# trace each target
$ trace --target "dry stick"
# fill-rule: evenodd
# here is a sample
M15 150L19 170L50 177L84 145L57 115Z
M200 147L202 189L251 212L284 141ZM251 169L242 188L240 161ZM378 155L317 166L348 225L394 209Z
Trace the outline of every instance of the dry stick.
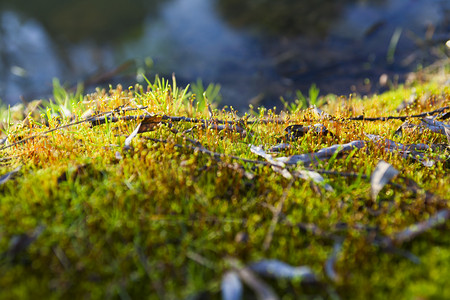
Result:
M202 146L202 147L178 144L174 144L174 147L179 148L183 148L201 152L217 159L224 158L230 158L235 160L239 160L243 162L262 165L267 166L271 166L270 162L264 161L247 159L240 157L211 151L206 148ZM331 171L327 170L304 167L303 169L310 171L316 172L320 174L324 174L340 176L345 177L360 177L363 179L367 179L368 177L367 175L356 173L351 172L347 172ZM166 140L162 139L158 139L147 137L142 138L156 142L167 143L171 143L171 141Z
M216 268L213 262L197 253L193 251L188 251L186 254L187 258L188 258L203 266L208 268L212 270L215 270Z
M404 116L398 116L378 117L369 117L367 118L362 115L361 116L346 118L340 119L343 120L351 120L372 121L379 121L396 120L400 120L404 121L410 118L420 118L433 115L439 113L440 113L448 109L450 109L450 106L446 106L432 111L414 115Z
M276 208L268 231L263 244L263 251L267 251L270 246L271 242L273 238L274 231L279 220L280 216L284 203L287 198L288 193L293 184L294 180L290 180L289 184L288 185L284 190L279 202Z
M88 122L92 119L90 118L82 120L76 122L64 125L45 131L40 133L23 139L19 141L13 143L4 147L0 148L0 152L1 151L19 144L21 144L27 141L40 137L52 132L62 129L77 125L83 123Z
M99 118L94 116L85 119L64 125L39 133L16 142L6 146L0 148L0 151L10 148L14 146L36 138L44 136L50 133L55 131L84 123L91 122L92 126L98 125L106 123L106 118L108 118L107 122L117 122L121 120L138 120L142 119L142 116L135 116L115 117L103 117ZM147 120L156 117L151 115L145 115L144 120ZM101 123L97 124L100 120ZM159 121L154 123L160 123Z
M326 239L331 239L335 240L340 237L331 232L326 231L322 229L318 226L312 223L299 223L295 224L290 221L286 219L285 223L291 226L295 226L299 228L299 229L303 231L311 234L317 237L323 238Z
M263 124L280 123L286 123L287 120L278 119L268 120L264 120L248 121L244 119L229 121L217 119L204 119L192 118L181 116L174 116L162 115L162 121L181 122L197 123L206 124L228 124L232 125L237 124L241 122L245 122L247 124L252 124L259 123ZM145 115L113 117L111 116L105 116L94 118L89 120L92 124L94 126L103 124L107 122L117 122L122 120L124 121L141 120L143 121L151 119L155 117L155 115L151 115L145 114Z
M250 268L246 267L242 267L235 259L228 259L227 261L233 269L235 269L242 281L243 281L255 292L257 300L278 300L279 298L271 288L263 281L256 275L252 272Z
M45 135L55 131L84 123L91 122L92 126L98 125L106 123L106 121L111 122L117 122L121 120L126 120L124 121L133 120L146 120L156 117L152 115L143 115L141 116L136 116L114 117L91 117L78 121L57 127L31 136L3 147L0 150L1 151L12 147L26 142L27 141L40 137L45 136ZM160 123L159 121L154 123Z
M240 122L244 122L248 124L252 124L259 123L263 124L280 123L286 123L290 121L281 119L266 120L262 120L250 121L242 119L239 120L229 121L217 119L212 119L208 120L204 119L191 118L182 116L174 116L162 115L162 121L168 120L174 122L187 122L194 123L211 124L209 123L218 124L236 124ZM363 116L352 117L348 118L341 118L340 121L350 120L373 121L384 121L393 119L402 120L406 120L410 118L417 118L424 117L436 114L444 111L450 108L450 106L446 106L432 111L414 115L402 116L373 117L367 118ZM152 115L144 114L146 115L130 116L115 117L109 116L105 116L89 119L93 126L98 125L104 124L106 121L111 122L117 122L121 120L127 121L134 120L142 120L144 121L155 117ZM144 109L145 107L138 109ZM111 111L112 113L117 111Z
M399 232L394 234L391 238L389 238L391 242L398 243L400 244L404 242L409 241L421 234L450 220L450 210L447 208L445 208L440 210L434 215L428 218L427 220L414 224ZM406 182L407 186L403 188L411 191L415 194L418 194L420 191L424 192L425 202L428 203L442 204L445 205L448 203L448 200L442 198L420 187L415 181L411 179L406 177L402 177Z
M447 221L450 220L450 209L444 209L439 211L435 214L424 221L414 224L399 232L393 235L390 239L394 242L400 244L409 241L413 239L417 236L435 227L442 225Z
M19 166L17 167L13 170L7 173L0 177L0 185L4 184L6 182L13 176L20 171L21 167L22 166Z
M441 225L450 220L450 209L445 208L440 210L435 214L424 221L416 223L390 236L383 239L382 244L387 248L391 247L395 244L401 244L405 242L409 241L413 239L417 236L433 228ZM404 179L407 185L403 186L396 184L394 185L402 189L411 191L415 194L419 194L419 192L423 192L425 197L425 203L431 203L447 205L448 200L442 198L422 188L413 180L409 178L401 176L400 178Z

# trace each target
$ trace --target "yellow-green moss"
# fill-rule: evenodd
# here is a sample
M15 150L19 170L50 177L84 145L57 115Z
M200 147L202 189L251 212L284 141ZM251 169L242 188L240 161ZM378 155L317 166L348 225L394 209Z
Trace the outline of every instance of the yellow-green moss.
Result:
M336 293L343 299L449 299L450 253L449 224L433 229L410 242L401 245L400 250L417 256L422 263L416 264L404 256L385 252L370 240L370 232L365 227L377 227L381 236L386 236L425 219L440 209L449 208L450 180L448 163L442 161L428 169L419 162L387 152L372 144L361 150L320 163L313 168L330 171L359 173L359 177L348 178L338 175L323 175L334 190L317 192L308 181L297 179L288 192L289 181L268 166L235 160L231 156L254 160L260 159L250 151L248 144L272 146L285 136L284 128L290 124L312 125L321 121L335 136L309 134L290 143L292 147L281 154L286 156L316 151L331 145L366 139L365 133L377 134L404 144L420 143L446 144L446 136L427 132L396 137L392 134L402 122L397 120L375 122L320 120L309 110L278 114L263 109L248 112L240 124L248 134L204 128L197 123L165 121L133 139L130 150L123 149L125 139L140 121L122 121L95 126L87 122L44 134L47 130L79 120L88 109L99 113L125 107L146 106L145 110L117 111L116 116L149 114L225 120L237 120L239 113L214 109L212 118L207 106L198 108L190 95L159 79L147 88L135 87L124 91L120 86L107 92L100 90L71 105L72 116L57 116L59 103L53 103L43 116L30 110L27 121L7 119L8 112L4 109L2 127L7 134L9 144L34 135L39 136L0 151L0 158L12 158L1 162L0 176L22 165L18 174L0 186L0 299L37 298L184 298L206 292L210 298L220 298L220 278L229 267L225 260L231 256L245 263L264 258L278 259L293 265L306 265L312 268L326 287L313 288L296 283L270 281L278 293L291 299L328 298ZM336 118L364 115L368 117L414 114L450 105L450 87L432 82L398 89L368 98L338 98L321 108ZM387 186L375 202L370 198L370 182L363 175L370 175L380 158L389 162L405 176L413 179L423 188L448 200L444 203L424 205L422 196ZM323 267L333 250L333 240L299 229L298 223L316 225L324 231L336 234L345 239L334 268L342 279L336 283L327 278ZM286 197L268 250L262 249L276 208L286 191ZM192 148L189 139L196 139L205 149L224 154L220 161ZM395 108L414 94L421 102L398 113ZM19 238L30 241L29 246L14 251L12 243ZM274 120L279 118L290 121L285 123L250 123L259 120ZM437 153L448 158L448 149ZM253 173L254 178L246 176L245 172ZM38 229L42 231L31 239Z

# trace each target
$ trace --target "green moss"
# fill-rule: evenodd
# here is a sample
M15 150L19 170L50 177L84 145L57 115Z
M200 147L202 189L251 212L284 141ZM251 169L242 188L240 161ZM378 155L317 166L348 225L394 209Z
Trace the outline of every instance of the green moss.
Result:
M92 126L87 122L46 133L50 129L76 121L88 108L99 113L125 107L147 106L145 110L115 111L114 116L150 114L210 119L208 106L196 106L193 97L158 79L146 89L141 87L123 91L120 86L113 90L87 95L82 102L73 105L73 116L57 117L30 111L27 121L5 117L2 126L8 134L8 143L20 142L0 151L1 164L0 176L22 165L18 174L0 186L0 298L184 298L206 292L210 298L219 298L221 276L230 268L227 259L233 256L245 264L264 258L281 260L292 265L307 265L314 270L323 286L317 287L280 280L268 281L280 295L293 299L327 298L337 293L342 299L437 299L450 297L448 285L450 254L449 224L428 231L412 241L399 245L395 254L386 251L373 239L388 236L431 216L439 209L449 208L448 201L425 203L423 195L391 186L385 187L375 202L370 196L369 176L380 159L390 162L403 175L416 181L420 187L445 199L450 195L448 162L442 161L427 169L417 160L403 158L373 143L361 150L354 150L311 167L317 170L335 172L323 175L334 190L330 192L308 181L298 179L292 184L269 166L235 159L259 160L247 144L262 145L267 149L283 140L284 128L291 124L312 125L321 122L334 134L325 136L311 133L290 142L291 147L276 156L286 156L316 151L332 145L367 139L365 133L378 134L401 143L446 144L446 136L427 131L396 137L392 135L402 122L397 120L382 121L320 120L309 110L294 109L281 115L264 109L249 112L239 124L247 133L202 126L199 122L156 121L147 132L138 134L132 141L130 150L124 149L125 140L140 121L121 121ZM362 100L356 97L349 99L338 98L321 108L338 119L363 114L367 117L414 114L450 105L450 88L432 82L404 87ZM340 280L334 282L328 278L324 267L333 251L334 237L344 240L334 266ZM219 111L213 107L214 119L237 120L236 111ZM397 113L398 105L414 93L419 100L408 109ZM277 208L281 207L268 250L263 249ZM222 156L214 158L194 148L193 139L205 148ZM304 224L315 224L322 233L306 230ZM448 158L446 147L430 152ZM290 122L265 123L261 121L282 118ZM411 261L411 253L420 259L420 265ZM359 176L344 177L341 172L352 172ZM25 242L21 247L14 243L18 240ZM402 185L401 179L394 179L395 183Z

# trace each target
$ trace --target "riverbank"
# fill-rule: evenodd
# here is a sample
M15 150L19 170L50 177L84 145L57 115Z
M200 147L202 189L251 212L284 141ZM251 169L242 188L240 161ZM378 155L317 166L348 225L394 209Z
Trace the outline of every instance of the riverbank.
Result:
M448 65L440 68L443 81L436 76L425 82L416 77L416 83L368 98L330 96L313 99L312 95L286 106L280 114L262 107L240 114L231 109L221 111L206 103L196 101L190 91L177 88L175 81L158 79L146 86L100 90L84 97L71 95L57 87L54 101L39 109L44 103L32 102L23 113L2 109L2 128L5 133L0 150L0 298L86 298L241 299L278 299L340 298L345 299L450 299L448 280L450 276L449 197L449 134L450 93Z

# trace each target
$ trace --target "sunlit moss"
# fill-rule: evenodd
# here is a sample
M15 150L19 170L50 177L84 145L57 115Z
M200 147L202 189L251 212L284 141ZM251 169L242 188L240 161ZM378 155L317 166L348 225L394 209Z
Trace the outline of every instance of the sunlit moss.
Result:
M393 134L403 122L396 120L368 122L344 119L361 115L368 117L411 115L450 105L450 90L433 82L400 88L362 100L354 96L348 99L340 97L320 107L333 117L322 121L309 109L295 109L277 114L275 110L250 110L244 120L234 111L195 106L191 94L177 88L167 81L158 79L145 88L98 90L73 106L71 118L30 112L28 122L22 122L24 115L3 117L2 124L8 140L3 146L19 143L1 150L0 176L22 165L18 174L0 186L0 298L127 298L184 298L205 292L212 298L219 298L221 276L227 269L226 258L233 256L245 263L264 258L275 258L294 265L309 265L329 291L334 290L344 299L429 298L448 298L449 254L448 224L428 232L391 253L385 251L373 238L391 235L448 207L448 203L425 203L422 195L390 186L382 190L376 200L371 199L369 177L380 159L390 163L406 177L413 179L421 187L445 199L450 195L448 161L439 161L428 169L418 161L389 152L375 143L319 163L313 168L336 173L323 175L334 191L328 192L318 185L298 178L293 184L269 166L235 159L259 160L247 145L262 145L265 150L280 142L290 143L291 147L275 155L286 156L312 152L332 145L367 139L366 134L377 134L403 144L447 144L447 137L426 130L397 137ZM143 115L197 117L213 123L217 120L239 121L246 134L193 122L164 121L151 126L148 132L137 134L128 149L124 148L125 140L141 120L110 122L95 126L87 122L46 132L82 119L81 115L89 110L97 116L110 111L113 117ZM294 298L328 295L324 290L284 282L270 281L277 292ZM308 134L290 141L286 139L284 129L291 124L313 125L323 123L333 135ZM333 250L333 240L328 233L345 239L334 266L341 279L336 284L328 279L323 267ZM268 250L263 247L277 207L284 198ZM17 249L11 245L19 238L30 239L38 227L43 230L25 246ZM413 97L418 100L400 112L395 109L404 101ZM448 157L448 149L442 147L427 154ZM415 254L423 263L415 265L404 253ZM314 233L305 229L306 224L317 226L324 234ZM207 149L218 154L214 159L200 150ZM341 176L338 172L352 172L352 177ZM0 116L7 116L9 111L3 110Z

